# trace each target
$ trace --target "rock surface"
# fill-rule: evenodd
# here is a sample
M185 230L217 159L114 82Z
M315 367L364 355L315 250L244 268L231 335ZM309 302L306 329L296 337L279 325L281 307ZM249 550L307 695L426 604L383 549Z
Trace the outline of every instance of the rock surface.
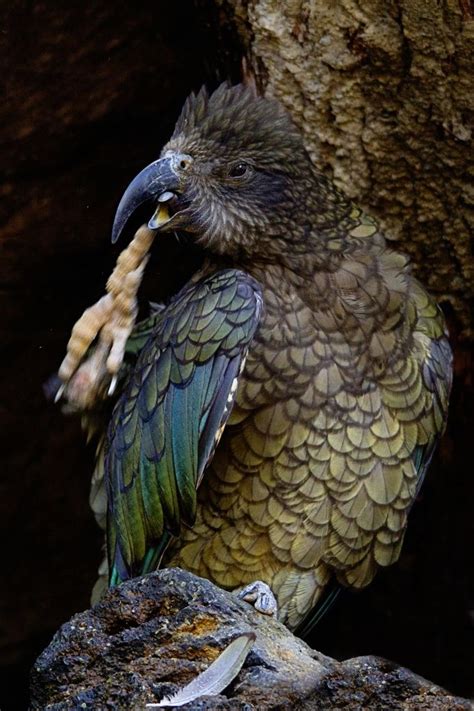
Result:
M108 592L101 603L92 609L76 615L58 631L51 643L35 662L31 678L31 710L64 711L74 709L144 709L146 704L156 702L188 683L200 672L204 670L239 633L253 631L257 637L240 673L223 695L201 698L182 707L191 710L217 709L233 711L277 709L402 709L459 711L472 708L469 701L453 697L447 692L401 667L376 657L359 657L340 663L312 650L279 623L256 612L252 607L207 581L177 569L167 569L129 582Z

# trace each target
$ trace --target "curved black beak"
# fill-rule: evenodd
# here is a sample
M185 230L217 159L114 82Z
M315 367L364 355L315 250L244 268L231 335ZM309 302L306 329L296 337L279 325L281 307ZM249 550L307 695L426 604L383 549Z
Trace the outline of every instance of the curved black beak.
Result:
M173 192L179 188L179 180L171 165L171 158L164 158L156 161L147 166L133 179L121 199L116 212L112 229L112 244L117 241L126 225L138 208L148 201L158 201L159 196L168 191Z

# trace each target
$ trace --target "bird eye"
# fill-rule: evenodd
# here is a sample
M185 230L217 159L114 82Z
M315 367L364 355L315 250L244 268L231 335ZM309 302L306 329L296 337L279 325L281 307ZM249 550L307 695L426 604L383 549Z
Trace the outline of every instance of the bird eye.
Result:
M238 163L233 165L229 170L228 175L233 178L241 178L245 176L249 173L250 169L249 165L243 162Z

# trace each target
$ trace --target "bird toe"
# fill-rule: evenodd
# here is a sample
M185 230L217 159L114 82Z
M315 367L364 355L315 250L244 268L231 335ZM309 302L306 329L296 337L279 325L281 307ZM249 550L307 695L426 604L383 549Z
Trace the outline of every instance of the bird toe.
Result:
M278 608L276 599L270 587L265 583L261 581L254 581L237 592L239 598L253 605L256 610L265 615L276 616Z

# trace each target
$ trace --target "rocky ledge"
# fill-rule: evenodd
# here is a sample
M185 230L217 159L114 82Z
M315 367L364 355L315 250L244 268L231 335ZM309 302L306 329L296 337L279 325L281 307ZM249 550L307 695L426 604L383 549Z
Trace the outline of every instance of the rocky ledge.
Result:
M444 690L404 668L380 658L369 656L338 662L311 649L279 623L254 611L252 607L207 581L178 569L167 569L128 582L108 592L100 603L90 610L76 615L58 631L50 644L37 660L31 674L31 709L53 711L80 709L145 709L147 703L155 703L187 684L214 661L240 633L254 632L256 639L239 674L222 694L202 697L180 707L187 710L257 711L275 709L339 709L366 710L399 709L405 711L455 711L474 708L468 700L454 697Z

